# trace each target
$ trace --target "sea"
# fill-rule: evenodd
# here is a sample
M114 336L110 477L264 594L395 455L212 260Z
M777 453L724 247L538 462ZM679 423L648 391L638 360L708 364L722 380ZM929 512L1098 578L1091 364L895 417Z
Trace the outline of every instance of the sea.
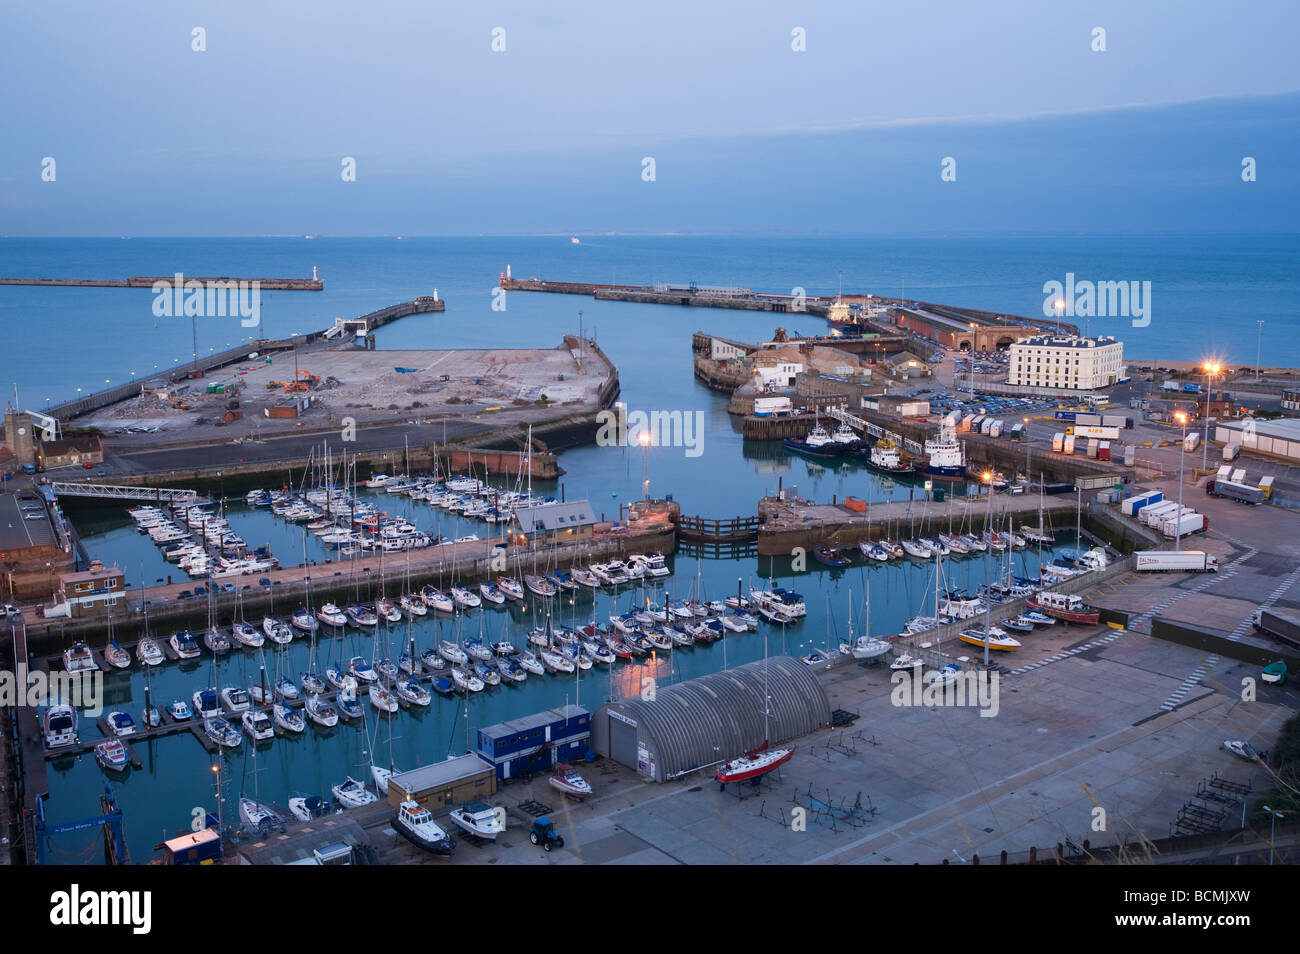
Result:
M20 408L31 410L166 369L255 338L304 333L424 294L446 299L446 312L407 317L378 331L378 348L556 348L564 334L592 335L617 367L628 410L698 413L704 425L697 455L682 447L581 447L559 454L564 476L534 489L590 502L609 520L642 495L673 497L685 513L724 518L755 513L758 498L778 490L823 502L851 495L870 501L921 499L918 484L882 478L856 466L828 466L787 454L779 444L744 442L722 396L703 387L692 375L691 334L699 329L738 340L766 340L781 323L791 335L823 332L827 322L815 317L599 301L584 297L516 292L494 297L500 276L634 284L687 283L809 295L870 292L1043 318L1046 282L1151 281L1149 324L1120 317L1087 319L1087 331L1119 338L1127 354L1153 360L1254 364L1257 347L1266 365L1300 366L1300 240L1293 236L823 237L561 236L450 238L0 239L0 277L119 278L136 275L263 278L320 275L324 292L263 291L259 327L245 329L236 318L157 317L150 289L0 286L0 314L8 337L0 381ZM773 579L804 594L809 615L802 621L575 677L538 677L385 719L368 707L366 723L226 751L212 758L187 734L139 744L144 766L113 780L133 860L146 861L159 841L189 829L193 819L216 809L218 778L224 821L233 822L240 793L283 806L292 795L322 794L349 775L366 780L370 763L406 769L472 750L477 728L569 703L594 709L607 699L639 692L649 677L663 684L784 652L801 655L855 633L890 634L921 611L935 586L933 568L916 564L836 569L736 552L678 551L654 588L576 597L553 609L565 625L606 619L650 598L720 597ZM184 666L168 663L147 678L138 668L106 676L106 708L128 710L138 722L146 688L158 706L204 686L249 685L282 672L295 679L308 665L313 646L301 638L284 654L241 652ZM543 621L533 607L489 610L318 641L316 665L395 656L412 636L421 651L443 638L509 639L521 645L527 628ZM79 512L78 528L91 555L124 568L133 587L176 573L118 507ZM51 762L48 818L64 822L96 814L105 776L91 756ZM249 543L266 543L285 565L301 562L302 530L232 500L226 514ZM942 584L971 589L1008 571L1031 576L1050 552L949 560ZM443 536L493 532L405 498L384 496L384 506ZM51 839L51 861L99 863L103 853L96 833L74 832ZM392 596L405 585L399 555L382 586ZM375 597L378 581L357 581L357 598ZM1056 552L1074 548L1069 532L1059 535ZM308 559L330 556L313 537Z

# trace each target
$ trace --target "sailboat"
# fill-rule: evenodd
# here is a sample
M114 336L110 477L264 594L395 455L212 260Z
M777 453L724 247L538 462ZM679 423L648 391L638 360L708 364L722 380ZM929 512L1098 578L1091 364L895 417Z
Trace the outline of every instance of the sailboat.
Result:
M878 658L888 653L891 647L887 641L872 637L870 633L870 597L868 584L865 613L866 617L863 634L854 639L853 634L852 591L850 587L849 597L848 640L840 647L842 652L851 654L855 660L863 661Z
M752 781L780 767L791 759L795 751L795 747L774 749L770 747L770 740L766 738L760 747L745 752L743 756L724 763L715 771L715 778L722 787L731 782ZM764 731L766 736L769 730L770 706L770 697L767 686L767 642L765 634L764 645L764 692L765 696Z

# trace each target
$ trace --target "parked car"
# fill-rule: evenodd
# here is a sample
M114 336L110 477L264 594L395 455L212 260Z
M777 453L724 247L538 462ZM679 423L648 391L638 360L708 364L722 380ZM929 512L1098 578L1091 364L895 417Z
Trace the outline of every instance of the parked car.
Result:
M268 578L264 577L259 579L259 585L264 587L268 587L272 585L271 580Z
M176 598L179 600L183 600L193 598L194 594L189 590L183 590L178 593Z
M234 584L227 582L220 584L221 590L225 592L230 593L236 592L236 588Z
M195 586L193 591L196 596L207 596L207 590L206 586L202 585Z

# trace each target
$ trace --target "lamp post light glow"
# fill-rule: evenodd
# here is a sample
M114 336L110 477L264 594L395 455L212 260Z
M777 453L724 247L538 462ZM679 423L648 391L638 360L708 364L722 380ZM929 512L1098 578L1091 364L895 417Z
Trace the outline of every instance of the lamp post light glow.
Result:
M1181 528L1182 522L1181 516L1182 512L1183 488L1183 473L1186 450L1185 442L1186 438L1186 426L1189 418L1186 413L1180 411L1175 413L1175 419L1182 425L1183 439L1183 445L1179 455L1180 464L1179 475L1179 510L1176 518L1175 551L1180 551Z
M1208 362L1203 365L1206 377L1206 390L1205 413L1203 443L1203 460L1202 471L1208 468L1208 430L1210 403L1210 392L1212 376L1219 374L1222 368L1220 364Z

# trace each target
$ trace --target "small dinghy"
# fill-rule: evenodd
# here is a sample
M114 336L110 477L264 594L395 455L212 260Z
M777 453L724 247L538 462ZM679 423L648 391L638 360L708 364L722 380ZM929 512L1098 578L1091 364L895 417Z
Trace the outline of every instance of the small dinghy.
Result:
M481 802L469 802L452 811L449 816L452 822L464 831L474 837L494 842L498 835L505 831L505 810L499 811Z
M567 796L579 800L583 799L592 794L592 788L589 782L584 778L570 765L566 763L558 766L556 771L548 780L550 785Z

